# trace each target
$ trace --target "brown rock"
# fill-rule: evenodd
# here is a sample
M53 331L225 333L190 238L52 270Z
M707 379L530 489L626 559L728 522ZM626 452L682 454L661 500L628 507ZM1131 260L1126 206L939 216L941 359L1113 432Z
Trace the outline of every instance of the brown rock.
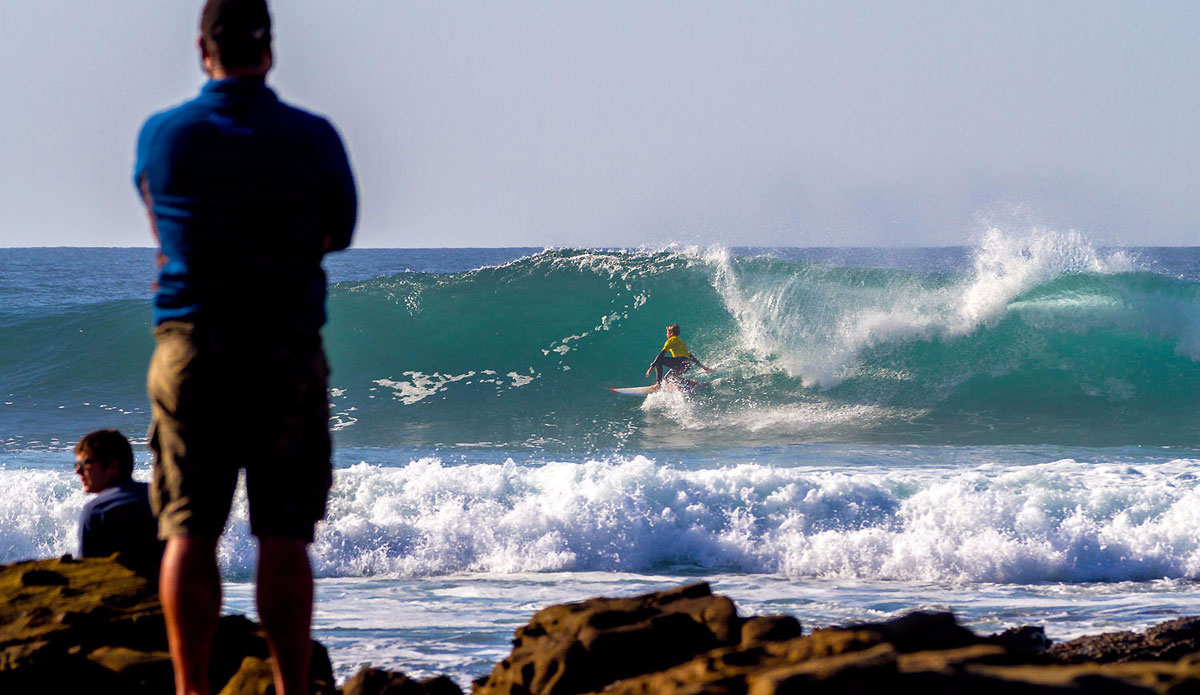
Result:
M741 621L731 600L713 596L707 584L701 583L631 598L612 599L600 598L548 607L537 612L526 626L517 630L511 655L494 668L489 678L474 691L480 694L556 695L594 691L621 679L668 668L714 648L731 644L741 639Z
M998 645L980 644L956 649L919 652L899 655L897 662L899 670L907 673L924 672L934 672L945 675L949 675L962 672L968 664L1010 664L1012 660L1007 650Z
M343 695L424 695L425 691L422 686L401 672L395 672L372 668L363 668L346 682L343 689Z
M1056 660L1067 663L1097 662L1102 663L1116 663L1132 661L1173 661L1200 651L1200 617L1188 617L1165 622L1150 628L1145 633L1117 632L1079 638L1051 646L1047 653Z
M238 668L221 689L218 695L265 695L269 692L274 693L273 675L271 664L265 659L254 656L245 656Z
M1157 664L1124 665L1120 667L1095 664L1070 665L1051 665L980 666L972 668L969 678L962 679L964 690L969 687L975 692L984 695L991 693L1070 693L1106 695L1148 695L1152 693L1165 693L1176 676L1173 667Z
M154 586L111 558L91 558L78 561L68 558L22 562L0 566L0 693L36 693L83 692L91 694L152 695L174 692L173 674L168 657L163 618ZM257 625L240 616L224 616L218 624L210 680L218 691L229 685L231 693L262 693L272 683L266 645ZM334 693L332 669L324 648L313 642L313 693Z
M799 622L779 615L738 620L731 604L714 602L706 587L693 587L627 599L597 599L543 609L517 635L512 654L476 685L476 693L647 695L803 695L910 692L932 695L1081 694L1126 695L1200 693L1200 649L1193 649L1200 632L1200 619L1185 619L1162 624L1139 635L1126 632L1078 643L1113 661L1134 654L1153 654L1157 660L1069 665L1051 662L1043 629L1035 627L1018 628L984 638L961 626L950 613L913 613L885 622L819 629L807 636L799 635ZM680 660L680 642L692 649L712 645ZM1189 649L1197 653L1171 661L1171 656ZM710 638L697 639L702 625Z
M875 631L835 628L825 628L814 631L810 636L774 645L766 645L767 652L790 662L796 662L865 650L883 642L882 636Z
M1052 642L1045 634L1044 629L1040 626L1019 626L984 638L989 643L1002 646L1011 653L1029 659L1035 659L1045 654Z
M420 681L426 695L463 695L461 689L453 680L444 675Z
M147 691L160 685L173 683L173 672L169 654L165 651L145 651L119 646L104 646L94 650L87 655L87 659L120 676L123 681L136 684L137 688Z
M743 623L741 631L741 645L748 645L765 641L786 641L802 635L802 625L795 617L784 615L775 615L773 616L761 616L748 618Z
M628 678L607 686L605 695L682 695L690 693L745 693L750 680L765 673L811 661L867 650L880 644L879 634L875 633L829 629L784 641L743 641L734 647L719 648L698 656L688 662L661 672Z
M807 660L802 662L769 668L749 674L746 679L746 695L780 695L822 693L860 693L879 692L881 686L894 681L897 668L897 652L890 644L878 644L866 650Z
M891 643L900 653L936 649L950 649L982 643L983 639L971 631L958 625L954 615L947 612L931 612L915 611L894 619L879 623L856 623L845 626L846 629L878 632L886 642Z
M461 689L449 677L441 676L417 682L399 671L388 671L369 667L362 669L347 681L343 689L343 695L462 695Z

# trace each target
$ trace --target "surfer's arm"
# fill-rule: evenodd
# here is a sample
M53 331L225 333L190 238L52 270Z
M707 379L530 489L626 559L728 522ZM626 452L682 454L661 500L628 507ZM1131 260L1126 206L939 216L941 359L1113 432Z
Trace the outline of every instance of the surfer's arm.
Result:
M694 363L707 373L711 373L713 370L703 364L693 355L689 355L688 359Z
M664 349L660 351L660 352L652 362L648 368L645 374L646 377L649 378L661 358L665 355L669 354L669 350Z

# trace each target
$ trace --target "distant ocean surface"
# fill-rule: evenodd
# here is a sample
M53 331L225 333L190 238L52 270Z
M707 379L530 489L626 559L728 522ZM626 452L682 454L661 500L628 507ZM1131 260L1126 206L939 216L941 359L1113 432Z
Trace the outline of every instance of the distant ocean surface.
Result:
M885 617L916 608L952 610L982 633L1038 623L1054 638L1148 625L1200 610L1200 248L1097 248L1077 234L991 232L975 247L916 249L690 248L655 250L539 249L355 249L328 257L330 397L337 472L328 515L311 550L318 579L317 637L328 646L341 680L367 663L420 676L449 673L465 685L507 654L512 631L545 604L599 595L627 595L705 578L747 612L792 612L807 626ZM86 500L71 470L73 443L86 431L112 425L136 440L139 479L147 479L145 370L151 351L150 302L154 263L151 249L0 248L0 542L0 562L75 552L76 517ZM668 323L680 323L688 345L714 371L710 388L690 397L661 392L641 400L612 394L604 387L641 385ZM251 579L255 553L240 498L221 548L227 610L254 614ZM227 395L229 430L248 426L240 403L255 396L253 383Z

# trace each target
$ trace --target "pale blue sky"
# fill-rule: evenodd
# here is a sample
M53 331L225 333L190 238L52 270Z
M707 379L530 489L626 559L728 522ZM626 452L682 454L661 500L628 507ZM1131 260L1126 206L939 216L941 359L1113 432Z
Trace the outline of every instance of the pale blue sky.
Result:
M284 99L331 117L347 142L360 186L361 214L356 246L658 245L665 242L743 245L941 245L970 243L986 226L1075 228L1098 243L1194 245L1200 225L1200 2L804 2L656 2L277 0L273 4L278 62L270 81ZM0 131L0 246L152 244L129 178L134 137L145 115L194 95L202 83L194 44L200 2L191 0L0 0L2 127Z

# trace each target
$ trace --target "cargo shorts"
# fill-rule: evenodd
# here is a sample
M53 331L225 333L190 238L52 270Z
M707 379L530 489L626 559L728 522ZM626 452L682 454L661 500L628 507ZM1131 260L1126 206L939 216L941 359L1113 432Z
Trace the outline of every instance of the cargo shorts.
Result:
M324 517L332 476L327 387L328 368L319 334L280 333L259 328L215 328L184 321L165 321L154 329L156 345L148 370L147 385L152 414L149 442L154 455L150 495L162 539L177 535L220 536L228 519L240 469L244 468L251 530L255 536L300 539L312 543L315 523Z

